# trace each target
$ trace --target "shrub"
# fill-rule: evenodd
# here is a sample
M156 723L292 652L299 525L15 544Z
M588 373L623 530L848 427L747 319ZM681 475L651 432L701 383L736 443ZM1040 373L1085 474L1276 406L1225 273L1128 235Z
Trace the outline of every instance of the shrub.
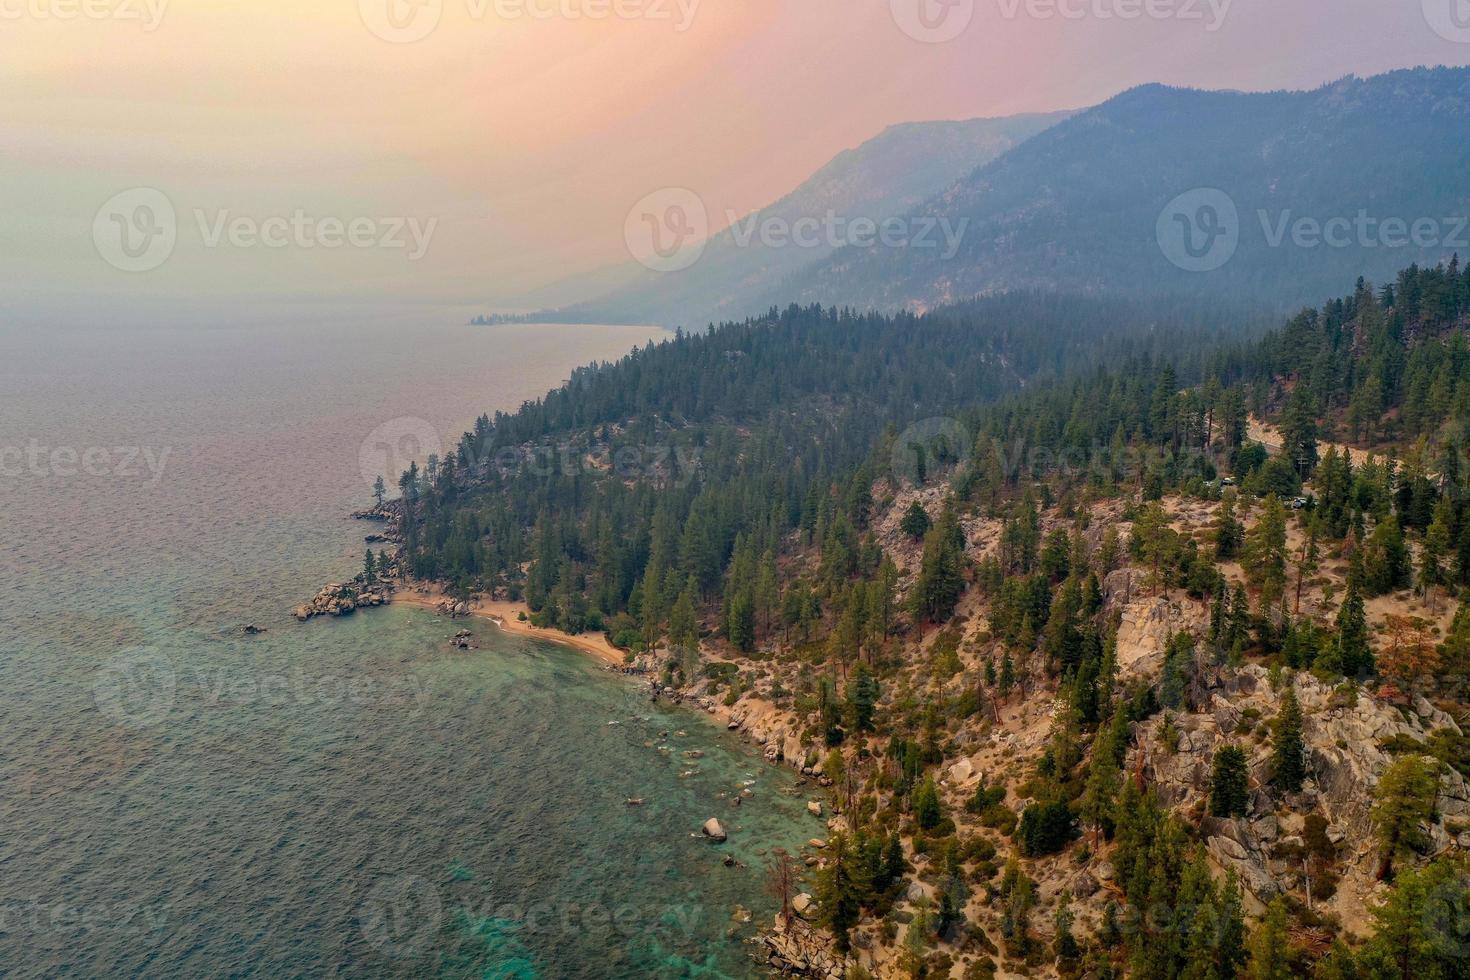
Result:
M1022 814L1018 833L1022 856L1033 857L1060 852L1071 839L1075 822L1071 811L1063 801L1032 803Z

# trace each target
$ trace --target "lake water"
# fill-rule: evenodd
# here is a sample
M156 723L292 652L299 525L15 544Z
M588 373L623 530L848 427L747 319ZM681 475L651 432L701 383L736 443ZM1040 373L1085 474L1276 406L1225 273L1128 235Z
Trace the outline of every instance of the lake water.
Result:
M290 328L0 331L0 899L0 975L670 977L755 975L737 905L768 921L772 902L761 893L764 847L797 845L819 831L791 778L692 711L651 705L639 687L560 646L502 635L489 623L475 623L477 652L451 652L449 621L405 606L297 625L288 609L359 566L366 526L343 516L369 502L372 473L419 449L450 446L475 415L539 395L585 361L616 358L652 333L637 327L426 326L404 321ZM710 815L732 830L721 847L696 836ZM269 630L247 638L246 622Z

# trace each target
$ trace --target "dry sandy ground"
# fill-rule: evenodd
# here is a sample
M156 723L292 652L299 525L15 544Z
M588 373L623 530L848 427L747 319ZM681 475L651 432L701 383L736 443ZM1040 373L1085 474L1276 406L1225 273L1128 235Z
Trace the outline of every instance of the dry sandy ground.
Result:
M558 630L536 627L518 617L522 614L530 617L530 610L524 603L481 599L470 604L472 616L491 620L508 633L533 637L563 644L593 655L603 662L620 667L625 664L625 652L611 645L602 634L569 635ZM445 597L440 589L423 585L411 585L394 593L394 603L436 610Z

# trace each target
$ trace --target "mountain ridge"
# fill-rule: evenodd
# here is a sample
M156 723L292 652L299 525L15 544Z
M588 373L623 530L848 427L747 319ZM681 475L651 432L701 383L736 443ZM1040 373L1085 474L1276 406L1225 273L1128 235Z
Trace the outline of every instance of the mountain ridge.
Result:
M1344 248L1271 245L1266 219L1307 217L1320 223L1365 212L1379 220L1441 219L1470 213L1470 196L1456 176L1470 170L1470 127L1446 127L1446 117L1470 119L1470 69L1437 67L1400 70L1365 79L1350 75L1310 91L1243 92L1181 88L1155 83L1134 87L1039 134L936 195L913 214L970 221L961 251L947 263L922 250L841 248L781 299L918 310L984 293L1024 287L1106 292L1120 281L1172 291L1191 290L1222 294L1250 285L1281 311L1310 301L1347 277L1390 278L1401 265L1442 261L1457 249L1454 242L1428 247L1379 247L1371 241ZM1158 237L1157 220L1178 194L1220 188L1238 209L1236 252L1208 275L1172 268Z

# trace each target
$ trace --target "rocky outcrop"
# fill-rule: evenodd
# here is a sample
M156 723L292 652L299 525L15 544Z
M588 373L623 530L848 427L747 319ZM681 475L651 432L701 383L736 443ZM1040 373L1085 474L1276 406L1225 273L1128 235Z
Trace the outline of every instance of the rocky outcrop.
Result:
M448 616L452 619L467 617L472 614L473 608L470 602L448 598L439 601L434 607L439 614Z
M771 930L761 935L756 941L765 949L768 966L779 975L813 978L824 980L845 980L847 960L834 951L832 938L811 927L799 918L793 918L789 924L783 923L778 914ZM810 903L810 896L802 895L798 899L806 898Z
M1198 633L1207 621L1207 616L1197 604L1172 601L1159 597L1138 598L1141 576L1135 569L1125 569L1110 574L1106 579L1105 596L1121 610L1121 618L1117 634L1116 656L1123 676L1146 677L1156 675L1162 667L1165 651L1171 638L1180 631L1188 630Z
M717 842L722 842L726 840L728 835L724 827L718 819L713 817L706 821L702 828L702 834L706 837Z
M342 584L334 583L323 587L311 601L296 607L293 613L298 621L304 622L317 616L339 617L349 615L358 609L375 607L392 603L392 587L390 583L383 583L371 586L361 586L355 583Z
M1284 823L1298 827L1304 814L1318 812L1328 821L1329 837L1346 842L1353 853L1371 851L1373 789L1394 758L1381 746L1385 740L1397 737L1423 743L1438 727L1459 730L1452 718L1420 698L1411 710L1378 700L1369 689L1349 683L1331 687L1302 672L1292 680L1303 713L1309 777L1301 793L1280 802L1270 793L1271 741L1265 731L1278 712L1285 689L1273 690L1266 669L1250 664L1239 670L1206 670L1207 701L1203 711L1174 716L1177 747L1163 745L1157 721L1141 726L1139 747L1128 765L1136 766L1141 752L1146 775L1163 805L1186 811L1207 800L1214 753L1228 741L1247 752L1251 792L1250 810L1246 817L1227 820L1205 817L1202 826L1211 858L1221 867L1235 870L1245 887L1262 903L1295 884L1296 866L1273 858L1275 852L1294 841ZM1470 789L1457 771L1445 771L1439 807L1443 819L1460 823L1470 816ZM1452 843L1441 822L1431 832L1438 847ZM1286 817L1278 817L1278 802L1284 803Z

